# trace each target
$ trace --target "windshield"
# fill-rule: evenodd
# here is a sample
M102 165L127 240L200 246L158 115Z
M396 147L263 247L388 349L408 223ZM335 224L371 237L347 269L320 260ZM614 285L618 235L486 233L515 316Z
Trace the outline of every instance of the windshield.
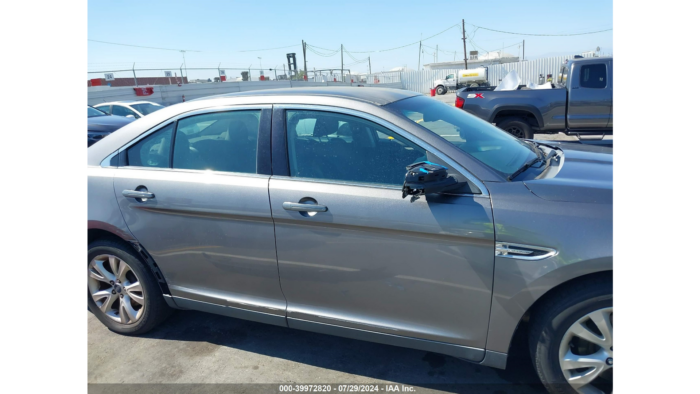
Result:
M101 116L106 116L107 114L95 108L88 106L88 118L92 117Z
M131 104L131 107L135 109L139 112L144 115L144 116L157 111L164 108L163 106L157 104L149 103L142 103L138 104Z
M436 134L502 175L507 177L515 172L525 163L538 156L534 151L532 146L516 138L504 131L460 109L425 96L418 96L398 101L387 105L388 109L415 122L422 127Z

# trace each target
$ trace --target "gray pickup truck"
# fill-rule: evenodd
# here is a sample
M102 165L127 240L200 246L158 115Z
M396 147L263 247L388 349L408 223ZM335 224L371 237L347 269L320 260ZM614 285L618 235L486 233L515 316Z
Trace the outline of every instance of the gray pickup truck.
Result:
M563 132L570 135L585 136L595 135L599 136L612 135L613 123L613 58L588 58L568 61L562 68L560 76L552 89L526 89L521 86L517 90L499 91L481 88L466 88L457 92L455 106L492 123L518 137L532 139L534 133L556 133Z

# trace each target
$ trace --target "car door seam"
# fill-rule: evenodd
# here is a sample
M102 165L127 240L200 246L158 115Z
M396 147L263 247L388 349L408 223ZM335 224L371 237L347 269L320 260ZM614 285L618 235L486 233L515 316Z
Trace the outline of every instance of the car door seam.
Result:
M279 264L279 260L277 246L276 232L276 228L275 221L272 209L272 205L270 193L270 189L271 175L268 179L268 201L270 208L270 216L272 221L273 229L273 234L275 249L276 263L278 274L278 280L280 291L283 296L285 300L285 306L284 310L285 324L289 327L288 319L288 314L289 304L286 296L283 289L281 281L281 276Z

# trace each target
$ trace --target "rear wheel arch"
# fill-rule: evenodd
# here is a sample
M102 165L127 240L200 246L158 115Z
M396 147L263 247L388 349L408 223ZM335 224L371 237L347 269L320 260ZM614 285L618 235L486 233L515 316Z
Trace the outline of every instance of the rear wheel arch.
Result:
M124 242L128 241L128 240L119 235L114 232L105 229L99 228L88 228L88 245L92 244L98 240L105 239L111 240L119 242Z
M533 127L541 128L544 124L540 114L533 108L519 107L502 107L495 110L490 120L490 123L498 123L507 118L520 118Z
M92 244L98 241L111 241L123 245L124 248L132 248L143 263L151 269L151 271L159 285L163 294L169 295L171 294L166 279L155 261L143 246L134 239L125 237L118 231L113 232L102 228L88 228L88 247Z

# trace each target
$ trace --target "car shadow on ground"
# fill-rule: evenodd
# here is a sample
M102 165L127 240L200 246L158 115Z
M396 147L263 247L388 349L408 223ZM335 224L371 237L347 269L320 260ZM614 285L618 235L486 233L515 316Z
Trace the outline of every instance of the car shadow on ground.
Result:
M499 370L474 364L445 355L297 330L195 311L176 311L167 321L142 337L163 340L206 342L318 367L366 377L370 380L383 380L441 391L497 394L512 393L545 393L529 359L522 357L510 357L506 370Z

